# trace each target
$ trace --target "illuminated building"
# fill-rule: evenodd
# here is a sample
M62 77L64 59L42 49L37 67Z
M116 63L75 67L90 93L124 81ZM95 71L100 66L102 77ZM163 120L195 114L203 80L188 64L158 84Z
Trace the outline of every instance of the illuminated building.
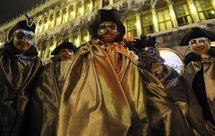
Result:
M215 31L215 0L47 0L47 1L33 8L26 13L37 22L36 37L36 44L40 52L40 56L43 58L48 58L54 47L64 40L68 40L79 46L90 39L88 31L89 23L97 10L97 9L104 8L109 9L114 7L114 8L118 9L123 18L123 22L126 27L126 34L130 35L139 36L141 33L155 35L159 44L158 48L167 48L182 57L188 52L187 47L179 47L178 45L181 39L189 29L191 27L197 26L205 28L212 31ZM7 39L7 31L17 22L25 17L21 14L20 16L0 26L0 47Z

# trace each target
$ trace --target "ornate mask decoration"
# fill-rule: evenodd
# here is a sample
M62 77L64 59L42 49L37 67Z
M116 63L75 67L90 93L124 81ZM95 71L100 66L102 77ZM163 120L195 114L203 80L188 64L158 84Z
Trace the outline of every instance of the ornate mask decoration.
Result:
M201 38L194 38L189 41L189 44L191 51L199 55L205 54L208 53L208 52L210 48L210 40L208 38L204 37L199 37Z

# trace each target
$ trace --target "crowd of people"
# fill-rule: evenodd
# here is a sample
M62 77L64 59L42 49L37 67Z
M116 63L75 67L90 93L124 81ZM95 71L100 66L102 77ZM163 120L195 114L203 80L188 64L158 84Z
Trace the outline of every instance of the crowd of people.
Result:
M180 46L189 45L190 51L184 58L184 68L181 75L170 66L164 64L164 60L156 47L156 37L142 34L139 38L135 37L131 39L124 37L126 30L116 9L100 9L90 22L89 29L91 39L78 48L71 42L64 41L55 48L51 53L53 55L48 62L44 63L38 55L38 51L35 44L35 32L36 24L32 21L28 19L19 21L16 25L11 28L8 34L8 40L0 51L0 136L215 136L215 91L213 91L213 86L215 82L215 48L211 46L211 41L215 41L215 33L199 27L193 27L181 40Z

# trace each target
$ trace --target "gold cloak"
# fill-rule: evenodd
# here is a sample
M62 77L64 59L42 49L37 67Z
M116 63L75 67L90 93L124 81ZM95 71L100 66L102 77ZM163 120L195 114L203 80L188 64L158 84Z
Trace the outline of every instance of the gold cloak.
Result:
M59 118L57 132L57 136L106 136L147 135L148 129L148 119L146 111L144 89L138 69L136 65L137 63L132 54L124 47L122 43L114 43L110 46L106 46L101 40L96 40L88 43L78 51L75 57L66 81L62 94L59 112Z

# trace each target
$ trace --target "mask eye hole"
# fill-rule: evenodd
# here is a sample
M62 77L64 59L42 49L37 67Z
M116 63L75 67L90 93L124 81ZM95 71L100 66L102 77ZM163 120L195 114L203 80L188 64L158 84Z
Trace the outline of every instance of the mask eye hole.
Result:
M29 34L25 36L27 37L26 38L29 40L33 40L33 36Z
M154 50L150 50L148 53L151 55L155 54L155 51Z
M116 25L112 25L108 26L111 30L115 30L116 29Z
M190 43L192 44L196 44L197 42L197 40L193 39L193 41L192 39Z
M208 42L208 38L204 37L199 37L201 38L191 39L189 42L190 45L197 44L201 44L199 43L206 44Z
M25 37L24 33L20 32L19 32L15 34L15 37L18 39L23 39Z
M107 27L105 25L101 25L100 28L101 29L105 29Z

